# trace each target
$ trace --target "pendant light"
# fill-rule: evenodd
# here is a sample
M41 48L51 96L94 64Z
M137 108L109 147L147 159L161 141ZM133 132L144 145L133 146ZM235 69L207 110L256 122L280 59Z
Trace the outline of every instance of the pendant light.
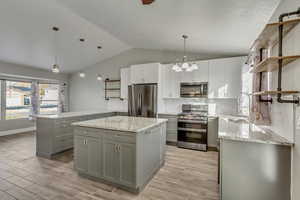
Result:
M99 73L97 76L97 80L100 81L102 81L103 78L102 77Z
M58 73L60 72L60 68L58 64L58 62L57 49L55 50L54 63L52 67L52 72L54 73ZM59 28L57 27L53 27L52 29L54 32L54 46L57 46L57 40L56 42L57 38L56 37L58 30L59 32Z
M102 81L103 79L103 77L99 74L97 74L97 79L98 81ZM97 49L100 50L102 49L102 46L97 46Z
M86 74L84 72L81 71L79 72L79 76L80 78L85 78ZM85 39L84 38L81 38L79 40L81 42L81 47L82 47L82 49L83 49L83 44L85 42ZM83 53L81 55L85 55ZM83 51L83 50L82 50Z
M198 65L195 63L190 64L187 60L186 49L186 41L188 38L188 36L187 35L183 35L182 37L184 41L184 55L182 61L182 63L175 63L172 68L173 70L177 72L181 72L185 71L187 72L191 72L198 69Z

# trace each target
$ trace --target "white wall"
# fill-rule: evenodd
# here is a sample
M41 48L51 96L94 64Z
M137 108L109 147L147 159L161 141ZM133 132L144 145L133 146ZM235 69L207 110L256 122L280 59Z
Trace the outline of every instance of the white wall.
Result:
M127 101L114 100L104 101L104 82L100 82L96 80L97 74L101 74L104 78L116 79L120 79L120 68L127 67L136 64L141 64L154 62L167 63L171 63L178 59L182 57L182 53L167 51L152 50L140 49L131 49L120 54L95 65L88 68L83 71L86 73L86 78L80 78L77 73L72 74L70 81L70 111L91 110L101 110L105 109L122 110L127 111ZM199 60L203 59L216 58L211 55L205 55L189 54L189 58L193 60Z
M66 74L53 74L52 72L35 68L30 67L22 65L13 64L0 61L0 76L1 78L1 74L5 74L19 76L29 77L33 78L48 79L55 80L67 83L68 85L68 75ZM33 122L26 119L18 119L14 120L0 120L0 136L2 131L3 132L16 129L25 129L34 126Z
M271 110L271 117L272 123L271 127L274 131L291 140L294 140L295 144L293 151L293 161L292 188L292 192L293 200L299 200L300 198L300 132L300 108L295 106L295 107L291 104L281 104L277 103L275 96L274 103L270 106ZM300 75L300 59L294 62L283 68L282 84L283 90L296 90L300 91L300 83L299 79ZM300 25L299 25L294 29L285 37L283 45L283 55L300 55ZM278 16L285 12L289 12L297 10L300 6L299 0L283 0L280 4L271 18L270 22L278 21ZM271 81L272 89L276 90L277 86L277 75L278 71L274 71L272 74L272 79ZM276 56L277 51L277 45L274 50ZM299 122L294 123L295 118ZM297 118L293 117L296 113Z

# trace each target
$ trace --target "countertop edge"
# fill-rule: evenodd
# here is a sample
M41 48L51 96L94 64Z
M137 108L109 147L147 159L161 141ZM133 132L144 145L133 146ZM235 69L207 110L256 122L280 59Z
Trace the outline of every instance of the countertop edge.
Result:
M218 139L223 140L227 140L241 142L257 143L264 144L268 144L275 145L288 146L293 147L294 145L294 143L290 142L281 142L267 141L256 139L257 140L253 139L249 139L237 138L226 136L218 136Z
M111 127L113 128L105 127L100 127L89 125L84 125L80 123L84 123L86 121L72 123L71 125L75 127L82 127L86 128L101 129L106 130L119 131L126 132L137 133L142 132L146 130L162 124L167 122L169 120L165 119L162 119L160 118L161 121L145 127L143 128L141 128L137 130L127 130L115 128Z

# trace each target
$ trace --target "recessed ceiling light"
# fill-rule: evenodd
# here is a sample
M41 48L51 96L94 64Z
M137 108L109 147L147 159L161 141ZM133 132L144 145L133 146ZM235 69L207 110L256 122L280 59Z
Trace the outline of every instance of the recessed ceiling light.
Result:
M85 78L86 74L83 72L79 72L79 77L84 78Z

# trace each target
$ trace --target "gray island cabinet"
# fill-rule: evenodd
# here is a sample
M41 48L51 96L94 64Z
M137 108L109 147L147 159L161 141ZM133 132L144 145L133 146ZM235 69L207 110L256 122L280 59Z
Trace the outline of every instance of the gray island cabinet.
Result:
M164 163L166 147L166 119L143 118L139 117L113 116L105 118L73 123L74 127L74 161L75 169L82 176L114 185L134 193L140 192L151 179Z
M73 149L73 128L71 125L72 123L80 121L84 121L93 119L107 117L116 115L121 113L113 112L91 112L87 111L85 112L72 112L62 113L54 115L36 115L36 125L37 129L36 134L36 154L41 157L50 158L54 155L69 149Z

